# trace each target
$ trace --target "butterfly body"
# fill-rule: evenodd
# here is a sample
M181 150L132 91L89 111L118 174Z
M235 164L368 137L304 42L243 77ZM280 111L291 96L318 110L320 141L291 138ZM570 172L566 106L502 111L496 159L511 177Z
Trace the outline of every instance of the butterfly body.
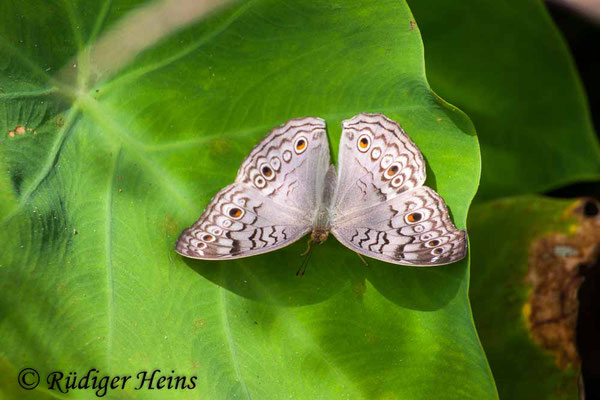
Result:
M311 235L311 241L315 243L320 243L326 240L328 236L330 229L329 219L326 213L319 213L315 221Z
M344 245L361 254L397 264L420 266L442 265L459 260L466 255L466 232L455 228L443 199L431 189L425 186L425 162L418 148L397 123L380 114L360 114L344 122L338 157L338 171L331 165L324 120L311 117L294 119L272 130L250 153L241 166L234 182L215 195L198 221L182 233L176 245L176 251L187 257L210 260L239 258L272 251L292 243L310 232L310 242L321 243L327 239L330 232Z
M311 236L311 242L316 243L322 243L327 239L331 228L331 222L332 205L335 193L337 179L335 167L334 165L329 165L324 179L324 183L320 206L316 211L313 220Z

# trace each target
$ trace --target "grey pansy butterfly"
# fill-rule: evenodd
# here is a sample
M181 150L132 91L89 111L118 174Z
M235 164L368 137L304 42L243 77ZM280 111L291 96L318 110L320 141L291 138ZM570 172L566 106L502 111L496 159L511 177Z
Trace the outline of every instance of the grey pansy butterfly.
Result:
M426 177L425 163L420 151L397 123L381 114L360 114L342 123L343 129L339 150L339 173L331 163L324 119L312 117L293 119L271 131L250 153L243 162L233 183L216 194L196 223L181 233L176 245L176 251L186 257L211 260L240 258L272 251L292 243L311 231L311 242L322 243L330 232L344 245L358 253L392 263L416 266L430 266L446 264L462 259L466 253L466 231L457 229L452 222L443 199L433 190L423 185Z

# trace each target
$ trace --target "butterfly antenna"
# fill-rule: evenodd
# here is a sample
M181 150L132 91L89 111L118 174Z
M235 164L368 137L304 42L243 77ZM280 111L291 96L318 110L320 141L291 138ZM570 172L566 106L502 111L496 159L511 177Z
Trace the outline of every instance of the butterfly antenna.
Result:
M310 257L312 253L313 248L310 244L310 241L308 249L301 255L305 256L299 269L297 270L296 275L297 276L303 277L306 271Z

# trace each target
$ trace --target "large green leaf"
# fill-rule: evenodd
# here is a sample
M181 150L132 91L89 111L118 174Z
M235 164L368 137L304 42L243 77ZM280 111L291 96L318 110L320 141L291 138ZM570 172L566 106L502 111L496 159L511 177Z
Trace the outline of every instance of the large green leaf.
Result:
M572 61L564 42L548 15L541 1L508 0L499 2L494 0L453 2L442 0L408 0L422 31L425 47L427 74L434 90L467 113L474 122L481 144L482 166L481 185L477 197L482 200L511 195L544 191L581 180L600 179L600 148L592 127L584 94Z
M243 157L269 129L295 116L314 115L326 118L333 149L337 148L341 120L363 111L383 112L400 122L422 150L428 163L428 184L445 197L457 225L464 228L468 206L476 190L479 173L478 141L467 117L432 94L424 75L422 43L407 5L401 1L280 2L263 0L238 3L201 22L193 21L178 31L155 32L191 13L177 9L174 16L158 6L117 1L97 4L41 1L1 3L1 60L0 124L6 132L23 125L26 134L2 137L2 150L13 193L2 197L12 205L3 206L0 319L2 390L7 397L22 398L26 393L15 384L18 369L35 366L43 377L51 370L77 371L80 376L93 366L103 373L130 374L157 368L168 374L199 376L194 391L111 390L110 397L235 399L342 399L485 399L497 397L493 381L474 328L467 298L468 261L433 269L406 268L374 261L366 269L357 257L332 239L318 249L303 280L294 276L305 242L264 256L229 262L199 262L183 259L172 250L178 233L196 219L214 192L232 181ZM43 397L44 383L32 396ZM91 397L91 391L73 393Z
M568 348L574 345L560 328L559 324L568 324L571 309L561 304L561 315L556 316L550 307L542 312L543 320L537 324L530 323L532 295L539 299L544 294L566 302L572 295L559 285L568 285L568 289L578 288L581 277L576 267L567 278L556 269L545 271L553 282L548 288L533 289L531 279L527 279L528 273L537 259L533 255L532 244L544 237L550 238L560 234L568 238L576 233L581 223L572 212L578 202L571 200L558 200L535 196L523 196L476 204L470 213L469 230L471 236L473 268L470 294L472 299L474 316L482 342L491 365L501 398L518 400L549 399L573 399L578 397L578 366L569 365L552 354L550 346L543 347L540 340L533 340L532 329L549 329L554 341L566 342L561 346ZM582 252L572 250L572 245L558 245L541 255L558 269L562 261L579 264ZM559 347L555 345L555 353L560 354ZM583 242L580 238L574 237L574 241ZM563 365L559 368L557 358Z

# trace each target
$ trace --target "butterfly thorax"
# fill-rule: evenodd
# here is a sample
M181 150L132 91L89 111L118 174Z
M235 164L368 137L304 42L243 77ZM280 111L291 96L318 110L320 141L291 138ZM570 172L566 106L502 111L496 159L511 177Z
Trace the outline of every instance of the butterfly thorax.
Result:
M313 225L313 229L311 235L311 243L322 243L327 239L331 226L329 210L333 201L336 185L336 179L337 181L335 166L330 165L325 176L322 184L323 189L320 204L314 216Z
M325 241L328 237L329 232L325 230L317 229L318 230L313 230L311 234L311 242L314 243L321 243Z
M315 215L311 237L311 242L316 243L320 243L326 240L328 236L331 225L330 225L328 212L325 210L319 210Z
M330 212L329 210L333 201L336 185L337 176L336 173L335 166L331 165L330 164L320 186L322 191L320 202L314 215L311 237L311 243L323 243L328 237L329 232L331 229Z

